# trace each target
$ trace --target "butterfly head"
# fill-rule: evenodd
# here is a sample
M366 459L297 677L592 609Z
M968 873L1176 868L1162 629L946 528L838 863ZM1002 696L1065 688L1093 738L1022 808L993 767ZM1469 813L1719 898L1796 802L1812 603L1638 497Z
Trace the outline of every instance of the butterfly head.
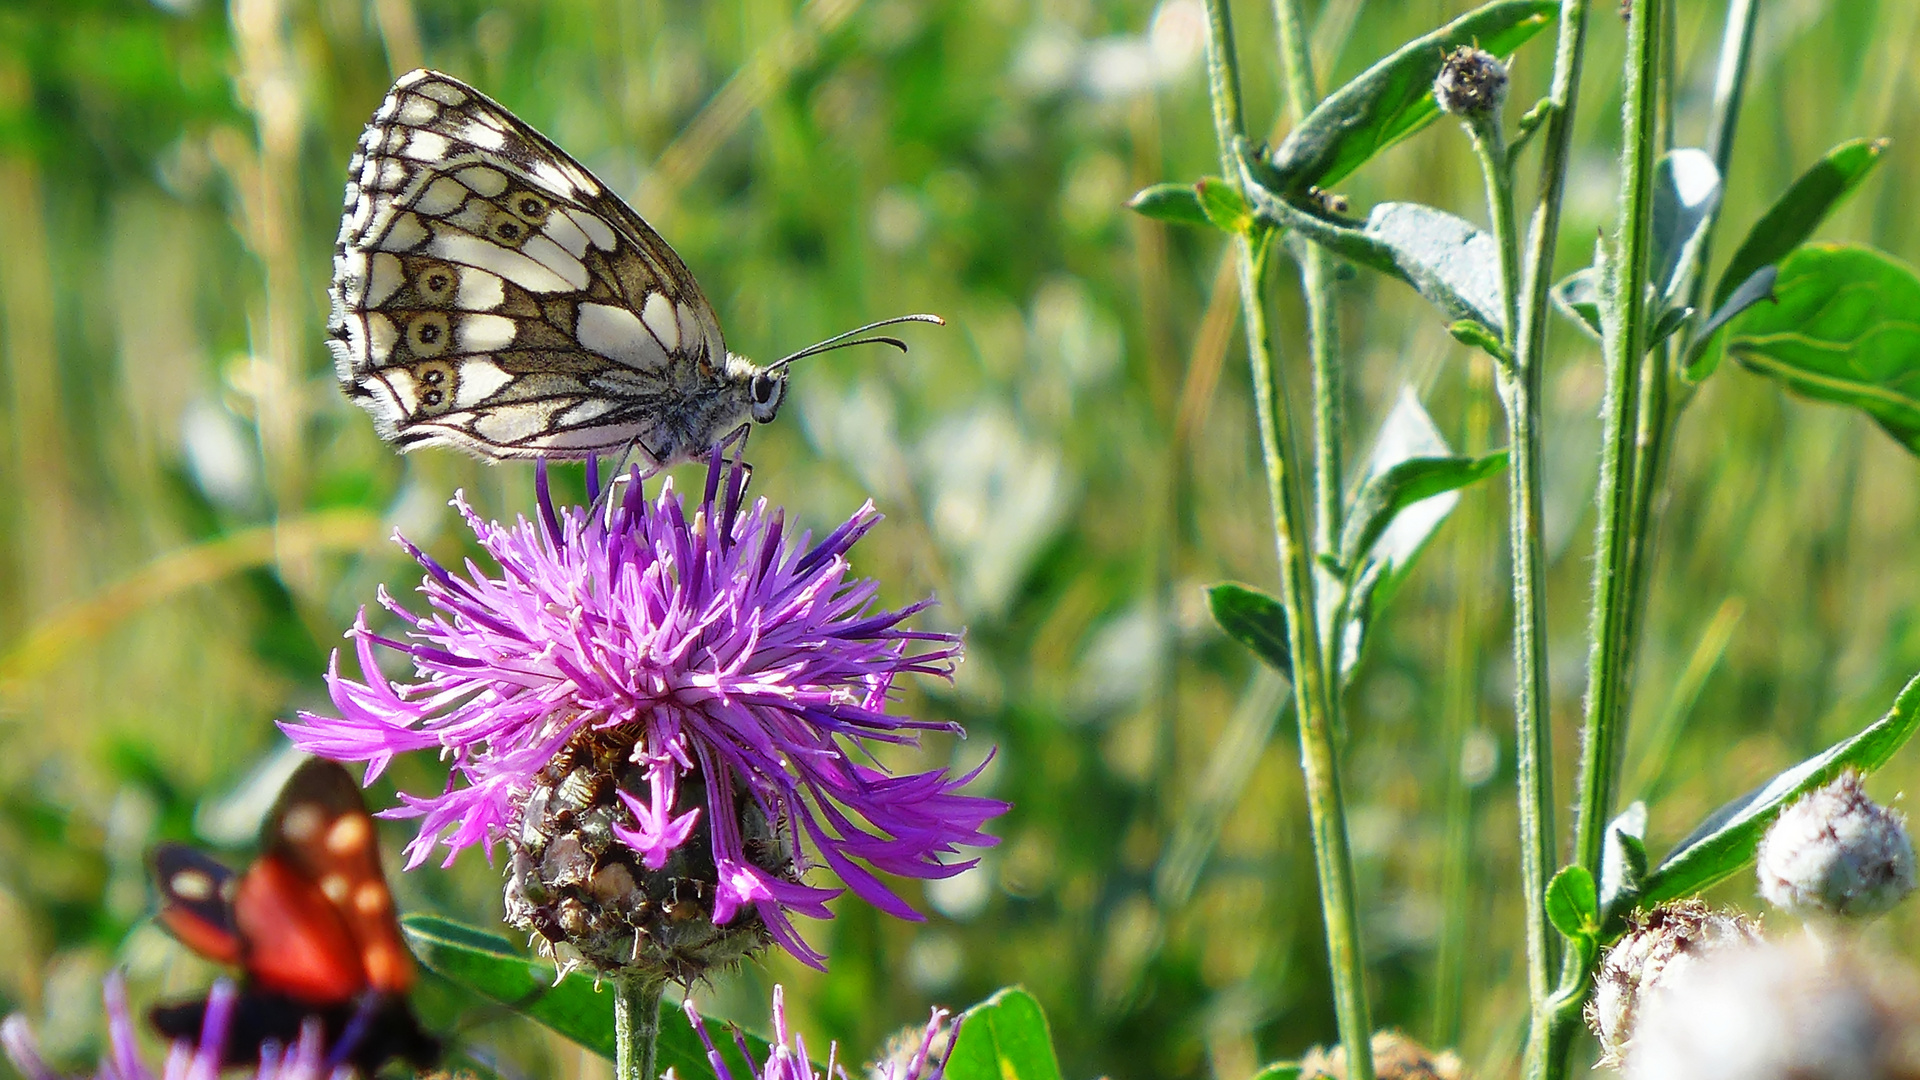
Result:
M787 392L788 376L785 368L753 370L748 382L748 401L751 417L755 422L766 423L774 419Z

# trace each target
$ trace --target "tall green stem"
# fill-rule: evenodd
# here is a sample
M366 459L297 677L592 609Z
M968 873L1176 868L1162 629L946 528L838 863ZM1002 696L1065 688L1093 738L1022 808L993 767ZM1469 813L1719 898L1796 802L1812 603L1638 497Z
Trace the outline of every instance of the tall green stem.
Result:
M1556 863L1553 778L1546 660L1542 477L1538 400L1544 363L1549 303L1560 218L1571 161L1573 127L1585 50L1587 14L1585 0L1563 0L1542 150L1539 196L1530 227L1517 322L1512 332L1513 363L1499 370L1499 389L1507 417L1510 454L1509 517L1513 595L1517 777L1528 938L1528 982L1531 1016L1524 1074L1532 1080L1547 1076L1558 1059L1550 1040L1558 1027L1548 994L1556 944L1544 910L1545 886Z
M1624 640L1628 649L1623 676L1630 684L1640 629L1645 613L1656 531L1653 512L1674 432L1689 396L1674 384L1673 361L1686 355L1694 337L1690 330L1710 313L1700 312L1685 333L1677 335L1643 361L1641 406L1637 424L1634 494L1631 525L1630 584ZM1734 136L1747 78L1755 31L1757 0L1731 0L1718 64L1712 110L1705 145L1724 183L1729 171ZM1690 263L1678 272L1691 275L1687 304L1697 309L1704 303L1712 239L1719 215L1717 211L1709 217Z
M1318 629L1311 550L1307 542L1305 504L1298 472L1291 467L1292 441L1284 394L1279 392L1261 287L1265 244L1242 232L1234 237L1244 320L1286 608L1303 768L1338 1020L1351 1080L1374 1080L1369 1044L1371 1027L1360 946L1355 889L1333 733L1335 700L1326 675ZM1239 185L1236 143L1245 133L1231 20L1226 0L1207 0L1209 23L1207 50L1212 110L1226 183Z
M1313 387L1314 429L1315 551L1325 554L1336 550L1343 523L1342 450L1344 435L1344 393L1338 361L1339 344L1337 314L1333 292L1334 272L1331 256L1317 244L1303 245L1301 269ZM1283 74L1290 111L1296 123L1318 103L1319 98L1299 0L1274 0ZM1337 683L1338 672L1329 670L1328 678ZM1329 655L1337 657L1338 649L1329 649Z
M1625 75L1620 221L1604 294L1608 314L1604 322L1607 382L1595 558L1587 705L1584 722L1575 859L1598 879L1605 825L1610 815L1624 726L1627 689L1623 677L1631 537L1635 428L1640 386L1640 361L1645 352L1654 158L1656 30L1661 24L1657 0L1635 0L1630 17Z
M616 1041L615 1080L656 1080L656 1054L660 1025L660 1008L666 982L656 978L629 976L614 979L614 1016Z

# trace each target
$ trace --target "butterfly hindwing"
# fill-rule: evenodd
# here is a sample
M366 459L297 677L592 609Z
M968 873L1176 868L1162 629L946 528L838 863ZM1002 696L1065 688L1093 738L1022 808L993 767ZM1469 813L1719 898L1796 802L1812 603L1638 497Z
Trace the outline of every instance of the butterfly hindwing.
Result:
M404 993L413 984L413 963L401 936L390 891L380 863L375 830L359 786L343 766L323 759L310 759L288 781L263 828L263 855L242 886L242 899L251 895L254 876L261 876L260 897L291 908L322 901L345 933L347 956L339 966L352 966L362 985L387 993Z
M739 421L743 400L714 313L686 267L663 239L579 163L485 95L446 75L418 70L400 78L367 127L350 165L345 211L336 249L331 340L343 388L372 414L382 435L403 447L445 442L488 457L584 456L637 443L651 454L677 454Z

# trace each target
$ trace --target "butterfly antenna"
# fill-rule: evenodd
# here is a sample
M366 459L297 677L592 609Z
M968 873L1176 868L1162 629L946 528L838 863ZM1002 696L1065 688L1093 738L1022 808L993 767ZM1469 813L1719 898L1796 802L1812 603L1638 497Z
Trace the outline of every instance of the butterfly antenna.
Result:
M915 322L945 325L945 320L937 315L921 313L894 317L874 322L839 334L769 364L767 370L778 370L800 359L843 348L867 344L887 344L905 353L909 348L903 340L889 336L862 338L857 336L879 328L902 323Z

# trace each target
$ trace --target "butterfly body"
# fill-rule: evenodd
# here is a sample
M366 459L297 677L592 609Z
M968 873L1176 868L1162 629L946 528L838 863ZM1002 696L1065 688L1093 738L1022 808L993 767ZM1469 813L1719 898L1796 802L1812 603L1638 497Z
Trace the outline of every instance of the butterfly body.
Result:
M681 259L653 229L578 162L484 94L444 74L419 69L399 78L367 127L350 164L343 220L335 251L329 343L344 392L372 415L380 435L401 448L449 444L487 458L582 457L634 448L656 467L696 459L749 421L771 421L784 396L787 375L775 365L764 369L728 351L714 312Z
M369 1073L395 1055L427 1068L438 1058L438 1041L419 1027L405 998L414 978L413 960L405 947L380 865L373 826L356 783L339 764L316 759L304 763L288 782L263 829L261 855L238 874L198 850L177 843L158 846L151 859L162 901L156 919L187 946L211 960L240 966L246 979L223 1055L231 1065L257 1061L263 1042L291 1043L308 1017L320 1019L330 1048L354 1029L344 1058ZM197 1038L206 1000L156 1007L150 1015L156 1029L172 1038Z

